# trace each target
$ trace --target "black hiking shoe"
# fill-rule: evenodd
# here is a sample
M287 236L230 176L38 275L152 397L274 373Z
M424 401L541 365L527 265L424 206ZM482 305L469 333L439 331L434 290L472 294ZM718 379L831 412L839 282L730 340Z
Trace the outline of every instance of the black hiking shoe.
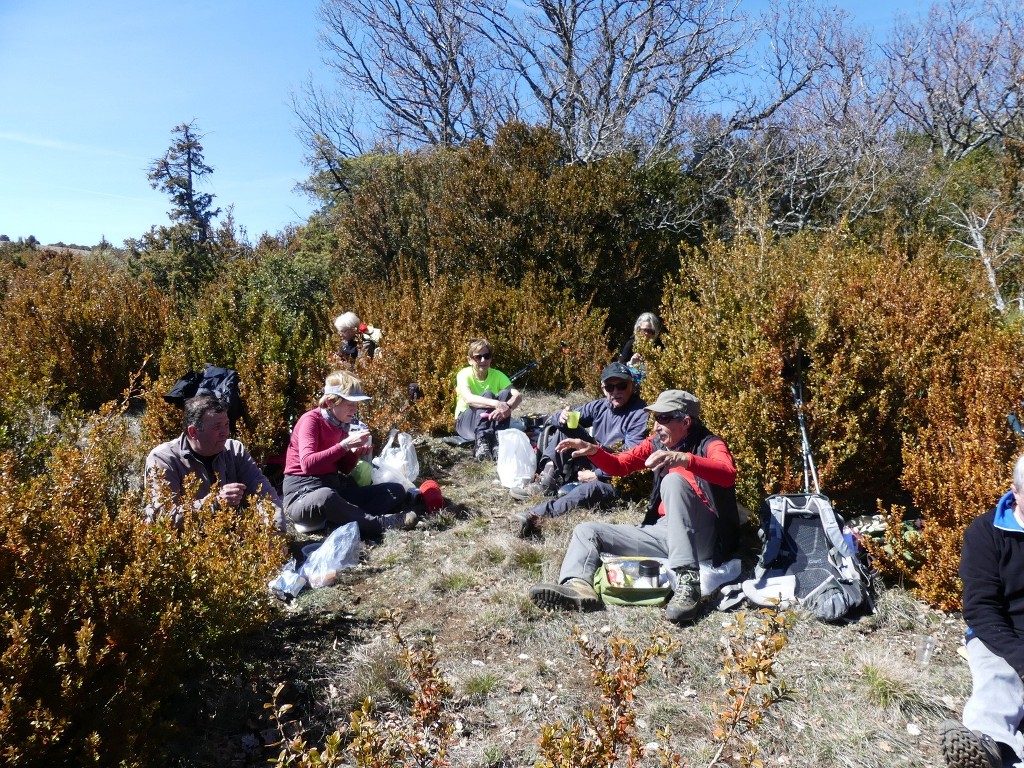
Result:
M998 744L989 736L977 733L969 729L959 721L945 720L941 725L941 741L942 749L948 768L1002 768L1003 762Z
M691 568L676 568L675 572L676 576L676 587L672 597L665 609L665 616L667 620L677 623L685 623L691 621L696 615L701 599L701 592L699 571Z
M523 539L540 535L540 516L528 511L524 511L513 514L512 519L513 529L518 537Z
M600 598L591 584L582 578L573 578L562 584L537 584L530 589L530 599L539 607L550 610L591 611L603 610L604 606Z
M537 481L544 495L549 496L554 496L557 490L559 483L553 462L547 462L542 468Z

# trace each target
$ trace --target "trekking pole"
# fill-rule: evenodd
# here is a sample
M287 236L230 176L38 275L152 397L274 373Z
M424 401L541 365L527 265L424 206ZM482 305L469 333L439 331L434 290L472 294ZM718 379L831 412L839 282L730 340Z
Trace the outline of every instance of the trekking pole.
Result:
M803 410L802 383L798 378L798 382L790 387L793 397L802 441L803 463L804 492L809 494L811 481L813 481L814 493L820 493L819 481L814 463Z
M521 377L539 365L539 360L533 360L526 365L526 366L509 376L510 382L514 382ZM557 349L566 355L569 347L565 341L561 341ZM554 353L550 351L548 354L544 355L542 359L549 357Z

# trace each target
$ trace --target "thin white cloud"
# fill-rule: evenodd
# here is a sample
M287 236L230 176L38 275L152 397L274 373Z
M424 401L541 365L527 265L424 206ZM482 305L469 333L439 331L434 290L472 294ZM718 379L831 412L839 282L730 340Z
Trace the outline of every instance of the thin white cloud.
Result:
M98 156L117 157L134 160L139 160L134 155L107 148L73 143L49 138L8 132L0 132L0 141L4 141L47 149Z
M130 201L149 202L149 197L131 196L107 192L99 190L75 187L63 185L53 185L52 189L68 191L100 197L110 198Z

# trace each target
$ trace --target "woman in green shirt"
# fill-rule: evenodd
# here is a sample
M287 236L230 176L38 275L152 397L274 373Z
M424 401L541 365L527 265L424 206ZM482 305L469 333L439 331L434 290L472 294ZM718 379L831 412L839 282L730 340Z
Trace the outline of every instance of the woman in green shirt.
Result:
M455 427L457 434L468 440L475 440L475 456L478 461L497 460L498 453L496 431L507 428L513 411L522 401L522 394L513 387L508 376L499 370L491 368L492 350L488 340L480 338L471 340L468 350L468 366L459 371L456 378L456 390Z

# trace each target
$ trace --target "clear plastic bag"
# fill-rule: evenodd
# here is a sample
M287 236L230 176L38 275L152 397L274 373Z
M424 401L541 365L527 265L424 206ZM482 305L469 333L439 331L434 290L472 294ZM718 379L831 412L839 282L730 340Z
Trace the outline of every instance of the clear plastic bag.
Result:
M502 485L509 488L524 487L533 480L536 469L536 454L528 436L524 432L514 429L505 429L497 432L498 448L497 470L499 479Z
M350 522L334 530L316 550L310 555L300 570L300 575L304 577L310 587L315 588L334 585L338 571L358 565L361 541L357 522Z
M392 430L378 458L379 466L388 466L403 476L409 483L414 485L420 471L418 459L411 435L407 433Z
M296 597L306 585L306 580L296 568L295 560L291 559L283 568L280 574L268 583L269 588L275 596L282 600L286 600Z

